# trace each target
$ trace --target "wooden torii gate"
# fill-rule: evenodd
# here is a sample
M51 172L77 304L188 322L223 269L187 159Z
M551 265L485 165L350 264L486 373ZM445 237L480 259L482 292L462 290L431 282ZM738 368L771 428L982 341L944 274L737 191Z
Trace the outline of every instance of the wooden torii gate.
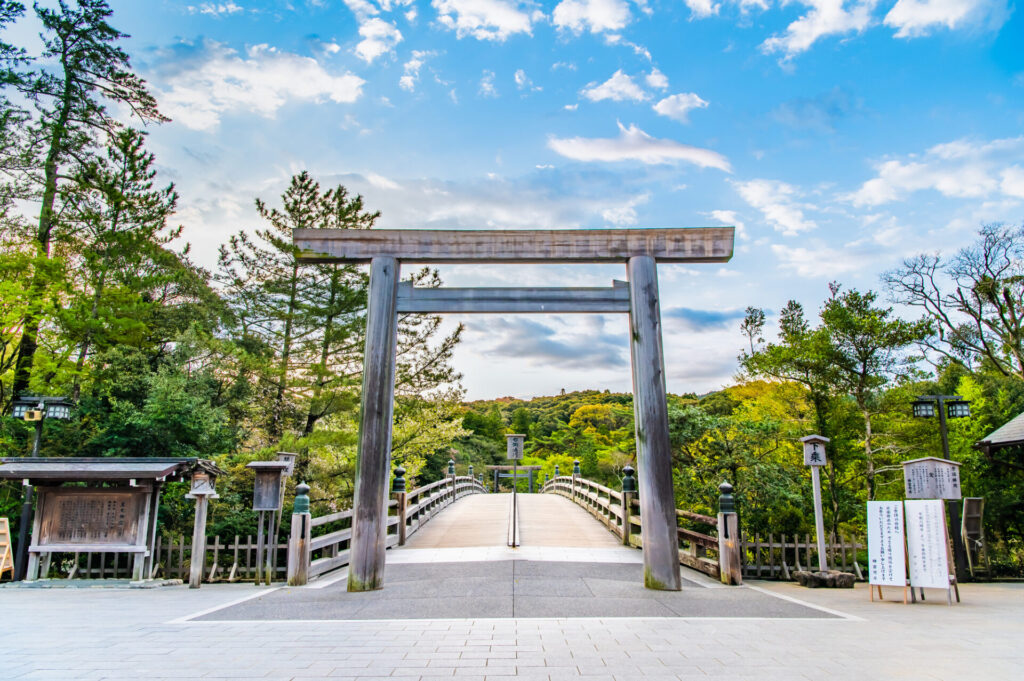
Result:
M385 562L388 494L397 336L398 313L629 313L630 338L645 586L652 589L680 590L681 581L671 464L657 272L657 263L721 263L732 259L734 232L732 227L711 228L598 230L357 230L295 229L292 237L302 263L370 263L370 282L348 591L364 591L382 588ZM561 264L626 263L628 283L617 282L610 288L417 288L399 281L400 264Z

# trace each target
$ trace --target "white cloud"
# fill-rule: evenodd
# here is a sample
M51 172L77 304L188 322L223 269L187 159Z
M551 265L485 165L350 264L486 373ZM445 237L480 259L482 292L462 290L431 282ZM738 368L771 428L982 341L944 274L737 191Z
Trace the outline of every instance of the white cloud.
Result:
M636 55L643 57L648 61L653 61L650 51L645 47L636 43L623 39L621 35L616 33L606 33L604 36L605 43L608 45L620 45L631 48Z
M604 209L601 214L603 219L607 222L619 226L635 225L637 221L636 206L649 202L650 194L646 193L628 200L622 204Z
M728 210L712 210L709 215L715 220L725 225L734 226L736 230L736 234L740 239L745 240L749 239L745 223L739 217L736 211Z
M542 88L533 84L532 80L528 77L523 69L517 69L514 75L514 79L518 90L541 91Z
M1024 198L1024 169L1020 166L1013 166L1004 170L1001 175L1001 191L1008 196L1020 198Z
M657 68L653 68L651 72L644 78L648 86L657 89L667 89L669 85L668 77Z
M720 6L711 0L685 0L686 5L690 10L693 16L697 18L705 18L718 13Z
M438 12L438 20L443 26L455 31L458 38L470 36L480 40L504 41L511 35L518 33L532 34L532 23L540 17L535 14L524 11L515 3L508 0L432 0L432 5Z
M384 54L391 52L394 48L403 38L401 32L392 24L378 18L371 18L361 24L359 28L359 34L364 38L357 45L353 52L365 62L370 63Z
M687 145L671 140L654 138L634 125L627 128L619 123L620 136L616 138L549 138L548 147L562 156L579 161L617 162L622 161L638 161L648 165L681 162L691 163L702 167L709 167L731 172L731 167L726 157L714 151Z
M627 3L622 0L563 0L555 8L552 15L552 19L555 26L579 34L585 30L595 33L620 30L629 24L631 16Z
M365 175L366 179L371 185L380 189L395 190L400 190L403 188L398 183L388 178L378 174L370 172Z
M314 59L280 51L264 44L249 48L243 58L234 50L218 43L209 42L204 45L207 54L164 79L164 89L159 98L163 110L171 117L189 128L207 130L216 129L222 114L230 112L252 112L271 119L281 107L293 100L320 102L328 100L339 103L352 103L361 96L364 80L350 73L334 75L328 72Z
M984 143L961 140L934 146L921 155L911 155L903 160L887 160L876 165L877 176L865 182L860 189L844 197L858 206L874 206L898 200L915 191L934 190L948 197L974 199L988 197L1000 191L1009 196L1016 196L1018 167L1010 165L1024 156L1024 136L994 140Z
M826 36L862 31L870 24L872 11L877 4L877 0L864 0L854 3L848 3L844 0L798 0L803 4L811 10L789 25L784 34L773 36L764 41L761 47L765 53L784 52L784 59L788 59L810 48L819 39ZM848 10L843 6L847 4L853 4Z
M419 79L420 70L428 58L435 56L436 53L432 51L426 51L414 50L410 59L403 66L403 75L399 81L399 86L403 89L410 92L414 91Z
M968 24L976 24L986 19L990 20L993 27L1000 27L1008 15L1005 0L899 0L884 17L885 25L898 29L895 35L900 38L912 38L929 34L934 28L943 27L952 30Z
M204 3L198 6L188 6L188 10L191 15L197 13L205 15L218 17L233 14L244 11L244 8L229 0L227 3Z
M756 179L745 182L735 182L734 186L747 203L761 212L774 229L789 237L816 228L816 223L804 216L803 209L813 207L795 202L800 193L796 187L780 181L761 179Z
M580 92L581 95L594 102L605 100L621 101L625 100L642 101L648 98L647 93L638 85L634 82L632 78L621 70L617 70L608 80L600 84L591 83Z
M810 248L802 246L796 247L775 244L771 246L771 250L778 260L781 269L789 270L798 276L808 278L820 277L831 278L838 274L857 271L870 266L876 255L852 252L849 248L837 249L825 246Z
M492 71L484 70L480 81L479 90L479 94L485 97L498 97L498 92L494 84L495 78L495 73Z
M379 15L379 9L373 4L365 0L344 0L344 4L350 9L360 22L361 22L371 17Z
M691 110L699 108L706 108L709 103L694 93L680 93L665 98L656 103L652 108L659 114L684 123L688 123L688 114Z

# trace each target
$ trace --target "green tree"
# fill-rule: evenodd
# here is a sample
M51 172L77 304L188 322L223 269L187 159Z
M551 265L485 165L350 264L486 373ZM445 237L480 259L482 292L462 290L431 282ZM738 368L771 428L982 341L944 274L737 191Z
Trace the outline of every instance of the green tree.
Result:
M161 122L167 119L160 114L143 80L132 72L128 54L116 44L127 36L108 24L111 11L104 0L78 0L74 7L61 0L56 10L35 5L35 12L42 25L44 48L38 70L19 73L13 85L35 108L35 114L29 122L24 153L33 159L30 179L33 184L32 196L38 203L38 222L31 239L39 257L50 258L52 244L60 223L58 204L61 185L69 175L67 167L89 162L106 139L121 126L106 108L108 104L122 105L142 122ZM39 339L41 317L38 309L29 308L24 320L16 364L13 390L17 393L28 389ZM45 279L34 277L32 283L33 297L41 297L46 287Z
M863 447L868 501L875 499L877 449L872 419L885 406L882 400L883 390L892 380L909 377L917 358L909 353L910 347L930 336L930 325L927 321L909 322L893 317L891 308L882 308L875 305L877 294L871 291L861 293L855 290L841 291L837 284L830 284L831 294L821 313L823 329L830 337L834 350L833 354L842 390L853 397L863 420Z

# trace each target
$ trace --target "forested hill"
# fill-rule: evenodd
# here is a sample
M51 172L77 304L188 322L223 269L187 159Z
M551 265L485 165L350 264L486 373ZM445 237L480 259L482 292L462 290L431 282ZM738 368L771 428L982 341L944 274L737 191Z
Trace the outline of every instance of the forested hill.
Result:
M563 472L571 471L574 460L579 459L583 475L607 482L618 480L622 467L635 460L635 449L632 395L607 391L585 390L525 400L509 397L467 402L462 426L472 433L460 439L455 446L460 463L478 462L483 465L505 463L505 433L521 433L526 435L525 454L529 463L543 465L547 474L553 475L556 463ZM681 396L669 395L670 409L675 412L684 407L698 404L695 394Z

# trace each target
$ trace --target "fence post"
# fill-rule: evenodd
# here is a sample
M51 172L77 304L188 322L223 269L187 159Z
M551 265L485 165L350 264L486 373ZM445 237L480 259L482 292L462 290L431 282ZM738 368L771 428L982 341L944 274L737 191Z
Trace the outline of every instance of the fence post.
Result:
M742 585L742 564L740 552L738 521L732 484L724 482L719 485L720 492L718 522L719 560L720 578L722 583L732 585Z
M635 471L632 466L627 465L623 469L624 477L622 481L622 544L626 546L631 546L631 533L632 529L631 525L630 516L632 501L636 497L637 487L635 476Z
M451 504L456 500L456 483L455 460L450 458L448 464L448 473L451 483Z
M287 556L287 585L292 586L301 586L307 584L311 559L311 525L310 502L308 494L310 487L304 483L300 483L296 488Z
M395 471L395 474L392 485L392 492L395 496L397 503L398 527L398 541L400 546L405 544L407 536L407 498L406 481L404 477L406 471L403 466L398 466Z
M577 458L574 462L572 474L572 498L574 502L576 501L577 479L581 474L579 461Z

